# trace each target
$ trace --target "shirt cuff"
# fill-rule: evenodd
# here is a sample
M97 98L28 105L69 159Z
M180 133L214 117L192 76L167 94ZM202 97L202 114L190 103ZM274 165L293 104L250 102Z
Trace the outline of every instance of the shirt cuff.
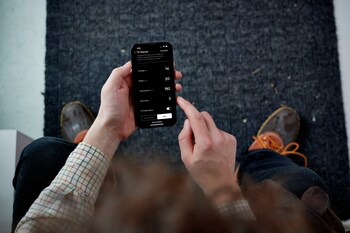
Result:
M250 220L255 221L256 219L255 215L254 214L251 209L247 200L242 199L234 202L229 203L219 207L218 208L219 213L223 214L222 215L227 217L232 216L239 216L245 220Z

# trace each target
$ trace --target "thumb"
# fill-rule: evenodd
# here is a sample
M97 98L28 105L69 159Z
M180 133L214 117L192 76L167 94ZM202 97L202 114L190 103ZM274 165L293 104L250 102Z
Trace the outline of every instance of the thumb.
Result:
M114 87L116 86L118 88L120 87L125 77L129 75L131 72L131 62L129 61L122 66L114 69L111 74L110 76L105 83L107 86Z
M186 164L193 152L194 142L193 132L188 119L186 119L184 123L183 129L181 131L178 137L179 144L182 161Z

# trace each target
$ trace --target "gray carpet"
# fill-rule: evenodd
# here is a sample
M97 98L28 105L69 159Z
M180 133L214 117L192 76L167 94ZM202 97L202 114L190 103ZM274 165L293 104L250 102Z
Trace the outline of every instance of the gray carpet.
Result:
M107 0L91 1L47 0L47 36L45 110L45 135L60 136L59 115L61 107L66 103L73 100L80 100L97 112L100 101L99 97L100 89L114 67L121 65L130 59L130 48L134 43L165 40L173 43L176 67L184 73L182 84L184 88L181 95L193 102L198 109L209 111L222 129L236 135L238 142L238 150L241 154L251 142L251 137L265 118L282 104L295 108L301 114L302 126L299 141L303 152L309 157L310 167L319 173L331 188L333 201L332 206L338 215L344 219L350 217L350 190L348 153L338 60L336 31L333 12L333 3L329 0L191 0ZM178 110L178 122L173 128L161 128L149 130L138 130L118 151L123 156L135 155L141 161L151 161L154 155L162 155L175 164L181 164L177 142L177 136L182 126L184 115Z

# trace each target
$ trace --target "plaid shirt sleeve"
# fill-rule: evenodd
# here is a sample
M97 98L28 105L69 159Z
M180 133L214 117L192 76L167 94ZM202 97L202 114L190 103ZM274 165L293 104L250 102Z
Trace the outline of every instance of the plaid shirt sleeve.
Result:
M108 158L100 151L96 148L85 143L80 143L68 158L65 164L51 184L51 185L44 189L17 226L16 232L86 232L89 227L89 222L93 214L94 206L97 197L110 163Z
M243 199L244 200L240 200L230 203L227 204L218 208L218 210L223 216L228 217L232 216L232 217L236 216L240 216L241 217L245 220L251 220L255 221L257 219L256 218L249 205L248 201Z

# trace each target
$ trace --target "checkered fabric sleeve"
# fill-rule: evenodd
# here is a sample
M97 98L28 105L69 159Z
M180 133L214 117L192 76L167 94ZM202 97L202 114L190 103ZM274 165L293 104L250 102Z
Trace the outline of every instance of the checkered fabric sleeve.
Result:
M96 148L85 143L80 143L68 158L65 164L53 181L50 186L44 189L36 200L32 205L27 213L17 226L16 232L86 232L89 227L89 222L93 214L94 205L110 163L107 157L100 151Z
M233 216L231 217L238 216L244 219L245 220L256 220L256 218L254 214L251 209L247 200L242 199L231 203L229 203L218 208L219 211L223 216L228 217Z

